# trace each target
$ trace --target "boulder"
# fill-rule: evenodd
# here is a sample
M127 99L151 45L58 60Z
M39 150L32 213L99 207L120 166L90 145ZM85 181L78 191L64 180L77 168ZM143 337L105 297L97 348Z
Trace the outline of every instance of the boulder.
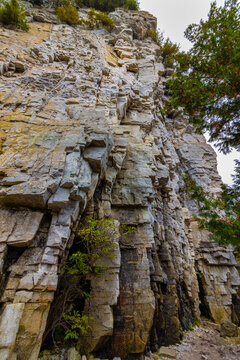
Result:
M170 348L166 347L161 347L158 352L158 355L161 357L163 357L171 359L176 359L176 351Z
M223 337L237 337L238 335L238 329L237 325L236 325L231 322L226 320L222 320L221 322L221 326L220 335Z

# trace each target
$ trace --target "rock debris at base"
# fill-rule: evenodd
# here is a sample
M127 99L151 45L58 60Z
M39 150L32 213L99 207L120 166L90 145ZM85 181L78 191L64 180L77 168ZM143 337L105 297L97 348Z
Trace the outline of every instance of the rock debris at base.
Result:
M142 357L143 360L165 360L169 359L182 360L239 360L240 356L240 336L235 339L237 343L232 343L230 338L225 339L220 336L220 332L211 327L195 327L192 331L184 332L183 339L180 344L175 345L168 347L162 347L156 352ZM81 356L73 347L71 351L65 352L63 351L61 355L51 355L46 352L39 360L86 360L86 355ZM89 360L100 360L98 357L90 356ZM116 358L116 357L110 360L121 360L121 358Z
M170 348L176 351L176 359L179 360L240 360L240 338L238 338L238 344L232 344L228 342L230 340L223 339L217 331L212 329L198 328L194 328L194 330L185 334L182 342L178 345L173 346Z

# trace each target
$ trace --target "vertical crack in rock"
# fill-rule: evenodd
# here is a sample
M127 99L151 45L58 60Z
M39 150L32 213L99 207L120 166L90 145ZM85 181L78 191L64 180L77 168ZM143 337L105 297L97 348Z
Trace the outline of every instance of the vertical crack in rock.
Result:
M166 82L173 70L163 66L159 47L148 36L149 30L156 30L156 18L147 13L118 9L111 14L117 27L110 33L104 29L93 30L56 24L30 23L31 31L25 34L1 28L0 102L0 267L3 272L1 286L0 359L37 360L49 312L58 285L60 268L74 239L74 227L80 220L83 213L95 207L100 217L113 218L118 229L112 239L116 246L113 260L101 259L112 270L100 279L91 276L91 297L85 302L84 313L92 317L91 332L79 340L80 351L106 353L110 356L136 356L148 349L156 350L161 345L173 344L181 339L182 332L199 319L204 305L210 318L217 322L226 319L239 323L239 266L234 257L233 249L221 247L209 240L208 233L199 229L192 215L197 213L196 205L185 192L184 175L188 174L201 185L216 193L220 191L221 181L216 169L216 154L201 135L196 135L185 117L177 112L163 118L160 111L167 96ZM135 226L136 232L123 237L120 225ZM46 22L52 22L54 17L45 10Z

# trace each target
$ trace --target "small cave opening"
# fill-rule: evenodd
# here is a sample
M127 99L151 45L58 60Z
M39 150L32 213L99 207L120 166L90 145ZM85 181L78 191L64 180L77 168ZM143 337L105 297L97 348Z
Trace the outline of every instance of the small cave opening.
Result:
M101 180L101 181L98 185L94 193L94 201L95 203L99 200L101 199L103 190L104 188L104 180Z
M8 268L12 265L17 262L17 261L24 252L25 251L27 247L21 247L9 246L8 244L6 260L4 264L4 269L6 272Z
M10 273L10 271L8 270L10 266L17 262L20 257L24 252L26 249L26 247L21 247L7 246L7 251L5 259L2 273L0 277L0 297L2 297L3 293L8 281ZM0 303L0 308L2 307L3 303Z
M212 321L212 318L210 312L209 306L206 300L206 294L204 289L203 282L201 278L201 276L198 272L197 277L199 288L199 298L200 302L199 307L201 317L203 317L207 319Z
M158 282L152 281L151 286L154 293L155 301L155 312L153 318L153 322L148 341L146 349L146 354L151 351L154 352L158 350L162 346L169 345L167 344L166 323L167 319L166 318L167 314L166 314L164 306L166 298L168 298L169 294L169 283L166 279L164 282Z
M167 292L167 288L168 284L166 283L161 282L160 284L161 290L162 295L166 295Z
M232 295L232 322L235 323L239 328L240 324L240 289L237 293Z
M186 284L184 281L180 281L177 285L177 291L179 303L179 319L183 330L189 330L192 325L194 322L194 317L192 309L193 309L193 304L190 298L189 297L187 289Z

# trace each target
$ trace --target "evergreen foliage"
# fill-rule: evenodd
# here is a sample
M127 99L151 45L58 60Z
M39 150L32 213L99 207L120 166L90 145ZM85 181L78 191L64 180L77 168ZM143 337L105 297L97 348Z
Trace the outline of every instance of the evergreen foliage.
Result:
M199 207L199 215L195 217L199 224L201 229L206 229L212 234L212 238L221 245L226 245L231 244L235 246L238 254L240 254L240 192L236 187L232 187L225 185L222 186L222 193L218 196L214 198L211 194L203 190L202 186L197 186L195 181L188 177L186 177L187 190L191 193L191 199L196 200Z
M210 135L210 141L215 142L221 152L228 153L233 148L239 150L240 146L240 6L238 0L226 0L223 6L218 8L215 0L212 4L206 21L201 20L199 24L192 24L185 31L186 38L192 42L192 47L187 53L181 52L176 53L174 65L175 73L168 83L171 95L170 101L166 106L166 112L172 109L182 108L184 112L189 118L199 133L207 131ZM188 190L191 194L191 198L198 202L199 214L196 218L201 228L207 229L211 233L214 240L223 245L232 244L236 247L238 254L240 254L240 161L237 159L233 186L223 185L221 194L216 197L205 191L190 178L186 179Z
M124 7L131 10L139 10L139 4L137 0L77 0L78 7L79 6L84 6L97 9L98 10L107 12L114 11L115 8L120 7Z
M0 9L0 22L4 24L5 25L11 25L17 28L19 28L25 31L28 31L29 29L26 18L26 14L24 8L20 5L19 4L17 0L10 0L9 2L7 1L2 1L0 2L4 5Z
M219 149L225 153L230 151L232 147L239 147L240 143L240 6L238 0L226 0L224 6L218 8L215 0L211 5L210 11L206 21L201 20L200 24L193 24L188 27L185 32L186 38L192 42L192 47L188 53L181 53L176 56L177 63L175 76L168 82L172 93L171 104L174 108L181 107L199 132L208 131L210 135L210 140L215 142Z
M164 36L162 32L158 31L150 30L148 34L159 46L161 50L161 52L163 59L163 63L168 66L172 66L175 61L176 58L180 51L180 48L178 44L174 43L169 39L171 38L164 39Z

